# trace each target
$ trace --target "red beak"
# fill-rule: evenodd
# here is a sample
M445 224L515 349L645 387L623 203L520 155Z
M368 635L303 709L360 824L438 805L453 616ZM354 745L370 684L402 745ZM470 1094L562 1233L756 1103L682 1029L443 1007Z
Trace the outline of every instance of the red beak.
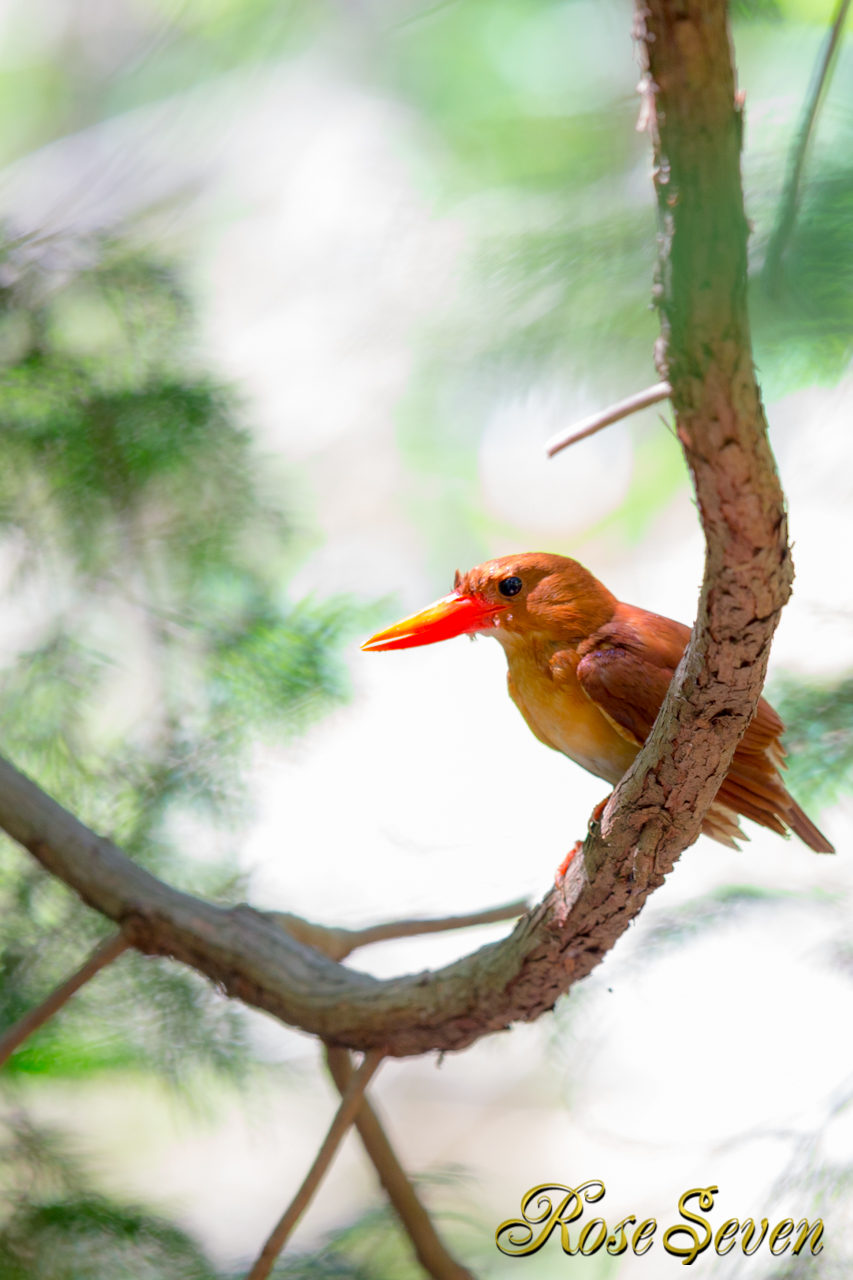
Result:
M454 592L436 602L424 610L395 624L386 630L376 634L360 647L366 651L380 651L420 646L489 628L496 614L508 606L490 604L474 596L458 594Z

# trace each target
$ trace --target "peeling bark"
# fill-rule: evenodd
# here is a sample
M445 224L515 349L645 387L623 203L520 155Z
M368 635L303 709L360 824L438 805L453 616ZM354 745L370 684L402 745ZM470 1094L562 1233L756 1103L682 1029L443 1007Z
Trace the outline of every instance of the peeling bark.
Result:
M767 438L766 425L753 367L746 303L746 226L739 168L741 132L725 7L721 0L640 0L636 32L645 65L661 232L659 279L655 290L663 327L656 355L660 374L671 385L678 432L692 475L708 548L697 623L652 734L558 886L518 923L510 937L437 971L380 981L340 965L293 937L273 919L246 906L226 910L173 890L137 866L109 841L96 836L5 762L0 762L0 825L93 907L118 923L131 943L142 951L174 957L198 969L230 994L338 1046L402 1056L465 1047L486 1033L536 1018L604 957L698 831L760 697L771 639L792 581L784 502Z

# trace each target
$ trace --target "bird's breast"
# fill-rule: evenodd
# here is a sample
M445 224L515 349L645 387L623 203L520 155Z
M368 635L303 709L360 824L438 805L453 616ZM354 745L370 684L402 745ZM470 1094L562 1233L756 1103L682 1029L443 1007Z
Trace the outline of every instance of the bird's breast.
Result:
M546 654L517 652L507 649L509 672L519 707L534 733L587 770L613 784L619 781L638 753L638 747L625 740L584 692L574 673L576 661L561 660L557 679ZM571 656L561 652L561 659Z

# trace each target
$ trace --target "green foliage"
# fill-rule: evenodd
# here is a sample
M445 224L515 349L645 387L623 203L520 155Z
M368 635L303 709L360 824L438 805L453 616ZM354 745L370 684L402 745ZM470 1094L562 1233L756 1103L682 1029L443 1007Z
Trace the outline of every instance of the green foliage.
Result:
M11 340L0 373L0 516L18 563L7 607L14 610L23 593L37 602L28 634L35 639L0 676L1 748L84 821L115 838L130 854L175 884L230 902L241 888L221 839L246 813L241 781L244 756L259 735L280 739L297 731L346 693L336 653L358 613L344 601L292 606L281 591L293 541L286 518L263 494L248 434L239 421L234 395L197 368L188 302L173 271L118 242L70 246L51 267L27 245L9 246L3 316ZM248 1059L240 1014L196 975L176 965L128 954L102 974L11 1059L6 1073L77 1075L110 1068L153 1070L182 1085L201 1069L239 1076ZM104 922L7 842L0 845L0 1026L10 1025L75 968L104 934ZM177 832L187 824L216 854L201 860L184 855Z
M421 20L399 25L383 46L385 75L399 96L412 100L439 133L451 159L453 181L467 191L485 186L526 185L536 191L577 190L622 166L634 148L631 129L622 127L633 107L625 90L630 91L630 43L619 39L629 10L614 0L576 0L569 4L543 0L461 0L457 3L423 8Z
M0 71L0 163L4 164L52 140L118 114L159 101L243 67L300 49L326 22L330 8L320 0L190 0L178 6L155 0L114 0L109 14L77 6L68 20L61 7L47 0L36 7L22 3L12 3L4 33L6 56Z
M5 1280L141 1280L217 1280L213 1269L191 1237L161 1218L136 1208L113 1203L93 1192L81 1162L70 1153L66 1143L55 1131L33 1125L24 1113L14 1111L3 1118L4 1139L0 1145L5 1181L11 1189L0 1224L0 1279Z
M821 165L808 182L790 244L782 262L780 288L769 297L762 276L753 279L752 310L756 326L756 354L773 394L781 394L813 382L832 383L843 375L853 353L853 166L844 168L833 162Z
M25 249L9 254L8 266L15 283L6 290L4 323L27 342L15 350L0 377L0 520L19 529L43 554L51 547L72 557L78 572L103 577L124 573L166 574L157 591L168 599L167 587L184 592L201 571L227 568L236 536L247 533L258 496L249 463L250 440L236 419L232 395L193 368L187 301L171 272L118 244L105 244L95 263L62 288L39 279Z
M4 1100L7 1104L0 1123L0 1175L4 1191L2 1220L4 1224L25 1204L80 1195L86 1190L87 1181L84 1167L78 1156L70 1150L67 1141L57 1130L44 1125L36 1125L24 1110L15 1105L7 1090Z
M280 56L326 34L339 53L357 49L357 72L415 113L408 146L414 173L435 204L460 215L468 234L457 304L421 342L420 374L402 412L401 439L405 456L429 492L433 519L420 519L444 575L454 539L473 560L485 553L495 529L483 512L476 449L492 408L510 387L523 390L553 376L583 385L602 405L656 378L651 356L658 323L648 304L657 242L647 137L633 128L639 108L627 0L451 0L450 4L381 2L341 16L324 4L219 1L166 11L156 0L118 7L128 43L139 54L119 70L104 48L96 61L85 56L88 17L82 18L80 46L42 44L29 68L40 109L16 87L6 109L9 145L31 111L35 132L62 133L264 58ZM799 219L784 264L782 296L769 299L760 277L764 246L776 216L780 187L798 112L780 124L780 108L790 83L807 83L831 0L738 0L732 5L741 81L748 88L746 170L754 268L751 301L757 360L767 399L841 374L853 349L850 276L853 215L850 205L850 49L842 49L807 160ZM632 540L674 492L666 459L653 471L647 449L621 516L607 530ZM110 329L99 313L99 290L84 271L53 323L77 330L72 345L77 356ZM124 442L136 429L131 417L148 412L141 396L128 406L119 387L98 392L120 472ZM193 417L204 431L233 410L202 375L190 389L184 368L178 380L194 401L184 406L182 431ZM217 538L215 501L174 530L174 545L206 555ZM170 481L152 437L150 496L194 473L190 456ZM84 470L88 459L73 452L73 393L68 414L45 424ZM76 505L79 521L100 520L102 494ZM116 267L119 292L128 297L137 267ZM150 386L148 407L168 434L157 385ZM25 6L14 7L10 39L27 29ZM20 320L12 316L0 344L20 341ZM50 371L59 391L75 378L64 367ZM138 295L148 307L152 291L144 278ZM4 114L2 85L15 69L0 72L0 119ZM113 503L125 501L118 485L109 487ZM141 484L145 467L134 459L134 475ZM102 545L108 559L115 529ZM223 472L230 446L223 438Z
M800 802L816 809L830 805L853 789L853 678L848 677L832 682L816 682L798 681L788 678L779 682L773 694L775 704L786 725L785 744L790 753L787 783Z
M287 1252L272 1271L273 1280L419 1280L423 1272L393 1210L387 1205L365 1211L353 1222L328 1234L318 1249L303 1253ZM480 1221L475 1210L459 1211L465 1200L462 1171L452 1167L417 1179L418 1193L431 1207L432 1217L454 1256L464 1258L482 1247L483 1240L491 1241L492 1229ZM450 1211L441 1208L441 1192L451 1194L455 1208Z
M782 16L780 6L777 0L731 0L730 9L733 19L748 20L779 20Z
M639 948L639 958L643 960L656 960L662 952L684 945L705 934L712 929L724 926L746 913L753 913L757 910L777 907L792 902L792 895L781 891L769 890L752 885L726 885L703 896L693 899L677 909L657 918L652 926L644 931Z
M285 1255L273 1270L273 1280L411 1280L417 1280L420 1270L390 1208L385 1207L362 1214L353 1224L331 1233L319 1248L308 1253Z
M0 1280L126 1280L216 1280L215 1272L197 1245L188 1236L164 1220L143 1211L120 1207L102 1198L91 1196L26 1207L12 1219L0 1236Z
M212 699L229 721L274 728L287 718L300 723L312 717L328 703L342 699L345 691L339 664L330 657L342 638L352 628L355 612L350 603L334 601L322 605L308 604L295 607L284 617L280 613L247 611L237 628L226 629L213 639L208 675Z
M294 534L278 503L268 498L235 395L208 377L195 353L191 308L174 271L121 241L53 246L47 256L28 243L8 242L0 307L0 529L13 570L5 601L8 618L25 612L27 642L0 673L0 748L94 830L110 834L135 858L173 883L227 904L241 893L226 842L247 813L241 780L248 753L259 737L282 741L347 694L337 652L360 613L346 601L289 603L282 586L293 557ZM128 952L101 973L13 1055L2 1072L8 1086L47 1077L77 1078L111 1070L152 1072L187 1095L203 1073L245 1082L250 1059L243 1012L185 966ZM188 1236L153 1215L106 1201L72 1171L59 1140L37 1131L22 1112L7 1115L6 1222L0 1233L0 1280L128 1277L178 1280L213 1277L211 1266ZM0 842L0 1030L13 1024L79 965L110 929L101 918L4 838ZM188 829L207 855L190 857L182 849Z
M0 1180L6 1189L0 1220L0 1280L142 1280L234 1280L245 1274L244 1267L227 1277L216 1270L190 1235L149 1211L107 1199L93 1191L88 1171L60 1134L45 1126L35 1126L23 1111L11 1109L0 1120ZM355 1221L330 1233L317 1247L307 1252L286 1252L273 1269L274 1280L416 1280L422 1273L409 1242L389 1205L363 1212ZM459 1212L459 1174L452 1170L420 1181L455 1189L456 1212L440 1214L442 1231L458 1238L461 1227L468 1247L484 1237L483 1224Z
M657 243L647 137L632 128L639 109L627 38L630 7L618 4L461 0L426 10L423 19L405 24L385 46L385 74L395 91L414 105L433 138L431 179L441 203L460 198L470 247L459 305L424 346L422 381L404 409L400 440L412 469L423 472L433 518L421 520L443 566L450 562L449 541L466 548L471 561L482 558L496 530L484 518L477 475L479 442L495 405L538 385L560 382L583 388L602 407L657 379L651 356L659 325L650 304ZM823 35L814 24L829 22L831 5L745 0L734 8L740 86L747 87L745 168L751 235L751 308L757 364L767 400L816 382L832 383L842 375L853 352L853 205L851 198L852 53L846 41L821 109L803 175L798 218L783 263L781 290L770 298L761 274L765 246L776 217L790 147L798 125L800 102L781 107L792 81L807 86ZM664 449L655 467L638 457L631 492L606 529L630 541L687 480L683 466L675 478ZM524 536L502 527L502 539Z

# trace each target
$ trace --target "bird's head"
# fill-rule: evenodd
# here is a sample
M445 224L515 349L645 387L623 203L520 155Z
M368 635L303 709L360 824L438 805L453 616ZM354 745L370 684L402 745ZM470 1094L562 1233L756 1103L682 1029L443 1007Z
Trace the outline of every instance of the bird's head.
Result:
M371 637L361 648L375 651L415 647L466 634L491 633L507 645L520 638L538 636L572 642L584 638L611 618L617 601L580 563L565 557L543 553L525 553L489 561L456 578L453 591L424 610Z

